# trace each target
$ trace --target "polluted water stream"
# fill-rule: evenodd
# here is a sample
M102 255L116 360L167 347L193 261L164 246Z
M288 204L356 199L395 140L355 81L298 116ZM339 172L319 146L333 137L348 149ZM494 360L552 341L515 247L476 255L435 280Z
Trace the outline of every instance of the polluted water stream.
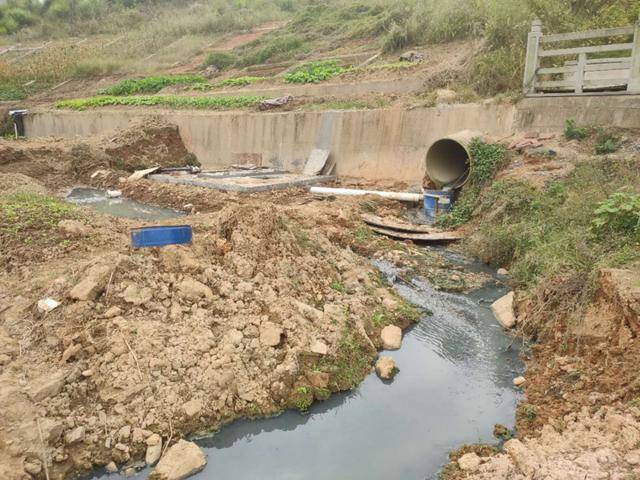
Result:
M437 291L425 282L414 280L409 284L395 282L395 271L389 264L375 263L405 299L433 313L405 333L401 350L380 354L393 357L400 371L392 382L383 382L373 372L353 391L332 396L328 401L314 404L307 413L287 411L276 417L256 421L238 420L226 426L212 436L196 441L204 449L208 463L205 469L191 478L195 480L294 480L377 479L435 480L448 459L448 453L464 444L497 442L492 434L495 423L513 429L519 393L513 386L512 379L524 372L516 341L504 334L488 306L507 291L493 282L469 294L454 294ZM100 480L118 480L126 477L99 472L85 478ZM467 264L467 268L491 273L481 265ZM133 478L146 478L151 471L147 467Z
M132 200L121 197L117 198L109 198L106 192L98 189L83 187L76 187L67 195L66 200L75 204L87 206L100 213L136 220L149 221L176 218L184 215L184 213L171 209L153 206L145 204Z

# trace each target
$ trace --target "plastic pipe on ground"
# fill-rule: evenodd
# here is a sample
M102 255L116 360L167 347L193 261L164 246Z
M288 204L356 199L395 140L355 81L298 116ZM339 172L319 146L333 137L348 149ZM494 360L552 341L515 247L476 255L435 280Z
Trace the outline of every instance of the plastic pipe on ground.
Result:
M389 199L408 202L423 202L423 195L419 193L407 193L383 191L360 190L354 189L335 188L323 187L311 187L310 192L314 194L327 195L359 196L368 195L374 195Z

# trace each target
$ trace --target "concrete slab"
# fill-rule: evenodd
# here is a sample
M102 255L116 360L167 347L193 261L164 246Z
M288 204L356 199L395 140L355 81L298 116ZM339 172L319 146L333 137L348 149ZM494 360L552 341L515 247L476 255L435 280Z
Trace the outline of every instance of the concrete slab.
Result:
M286 189L313 185L328 181L335 180L336 176L308 176L292 174L277 174L273 173L253 176L218 178L203 177L201 174L197 175L190 175L178 176L162 174L150 175L148 179L164 183L179 184L203 187L226 192L247 193L252 193Z
M303 170L303 175L319 175L323 170L328 159L330 154L329 150L318 149L314 149L311 153Z

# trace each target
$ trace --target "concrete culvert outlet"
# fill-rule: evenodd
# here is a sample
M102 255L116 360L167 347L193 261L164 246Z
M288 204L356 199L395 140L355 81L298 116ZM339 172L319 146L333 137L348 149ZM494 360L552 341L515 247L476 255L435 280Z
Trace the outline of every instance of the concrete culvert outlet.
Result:
M482 137L481 132L466 130L436 141L429 149L427 153L425 163L427 176L440 188L446 186L454 188L462 186L468 179L471 166L471 159L469 149L469 145L474 138Z

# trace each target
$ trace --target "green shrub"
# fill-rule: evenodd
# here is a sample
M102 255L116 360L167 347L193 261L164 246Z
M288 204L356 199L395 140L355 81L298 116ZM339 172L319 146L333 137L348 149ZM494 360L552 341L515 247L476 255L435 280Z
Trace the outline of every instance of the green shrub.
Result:
M60 109L83 110L89 108L93 108L107 106L163 106L171 108L184 108L218 110L241 108L245 108L255 106L265 99L265 97L249 96L221 97L197 96L193 97L185 96L167 95L161 96L99 96L83 99L65 100L56 102L55 106Z
M588 128L584 127L578 126L576 120L571 118L566 120L565 123L564 135L566 139L571 140L575 139L578 140L582 140L586 138L589 134Z
M593 221L593 229L597 232L601 234L613 232L623 234L640 240L640 194L624 192L616 192L604 201L598 204L598 208L594 212L596 218Z
M616 152L620 147L621 139L618 137L610 133L603 130L599 130L596 140L595 152L600 155L609 154Z
M222 71L227 69L235 64L237 60L236 56L230 53L226 52L211 52L205 57L204 64L205 67L213 66Z
M238 65L243 67L265 63L270 60L279 59L284 59L296 52L303 50L307 45L300 36L291 34L283 36L277 36L271 39L264 47L259 47L265 43L262 41L250 44L243 48L243 52L238 61Z
M306 63L296 68L283 76L285 83L318 83L327 80L343 73L347 70L340 66L336 60L327 60L325 61L321 61Z

